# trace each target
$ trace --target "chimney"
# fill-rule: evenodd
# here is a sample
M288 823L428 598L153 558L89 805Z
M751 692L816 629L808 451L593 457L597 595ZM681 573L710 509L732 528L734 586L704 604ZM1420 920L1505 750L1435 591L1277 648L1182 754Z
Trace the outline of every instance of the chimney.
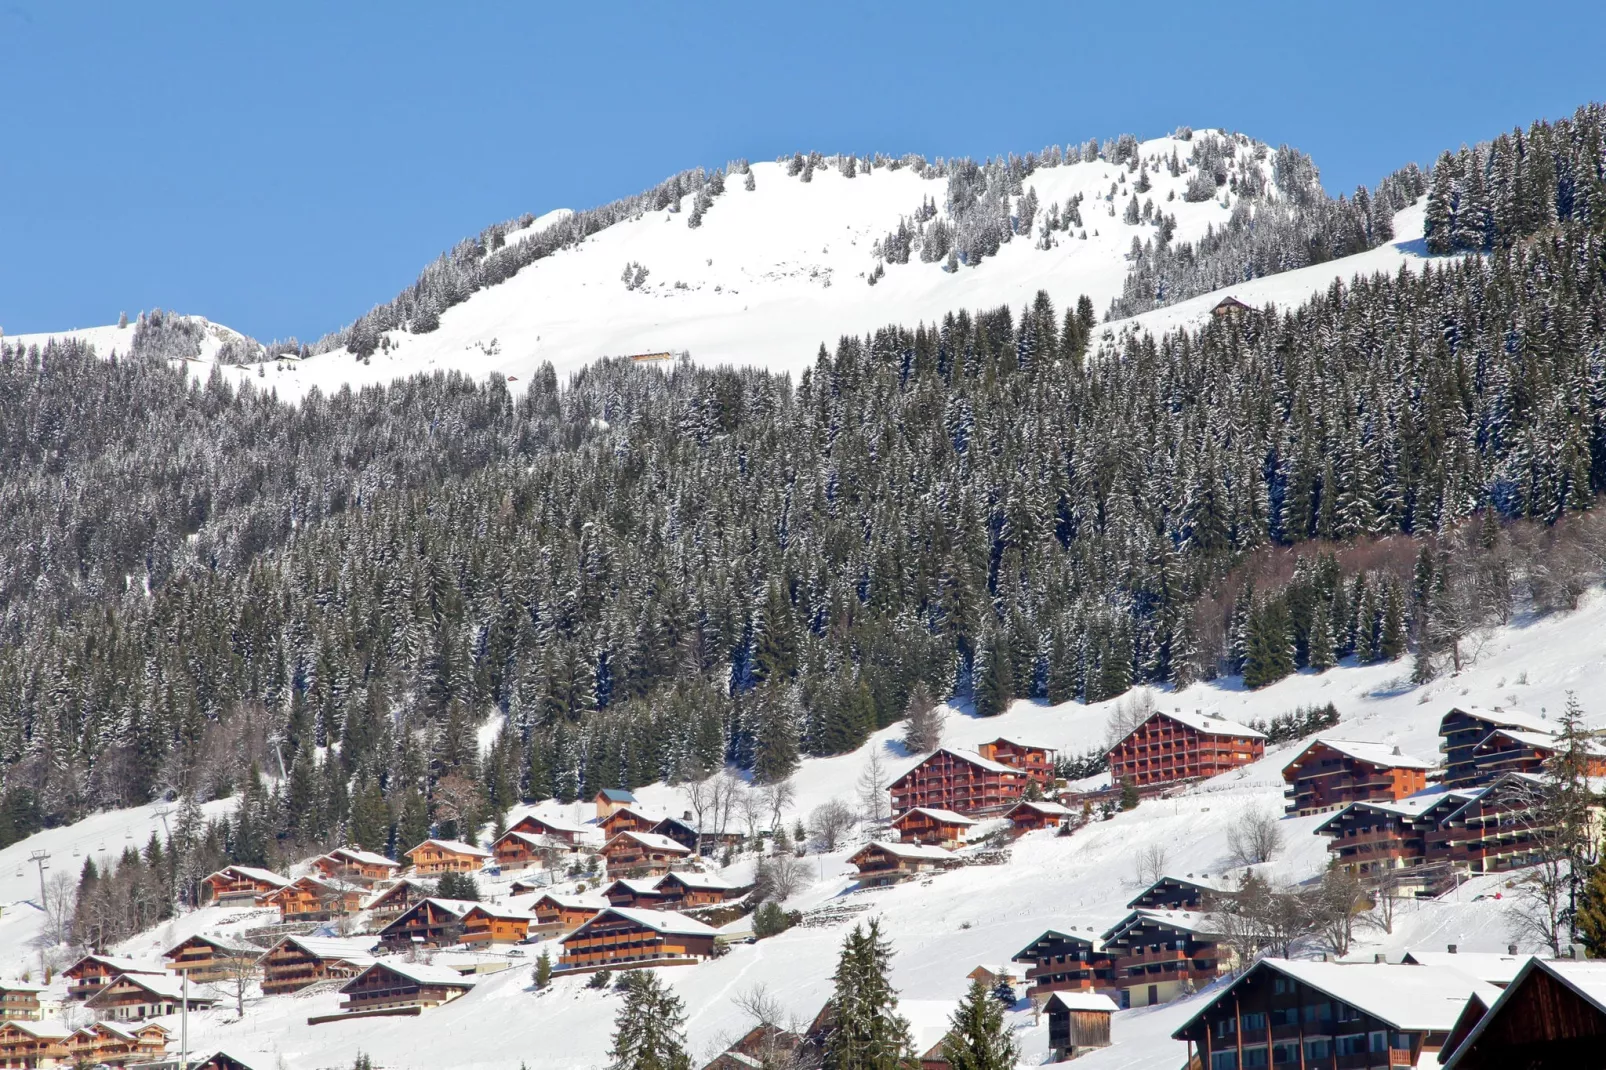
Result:
M1508 955L1515 956L1518 954L1518 946L1515 942L1508 945L1507 951Z
M1376 953L1374 956L1374 962L1378 964L1386 964L1386 957L1384 953Z
M692 817L692 812L689 810L684 810L682 820L690 820Z
M1392 749L1392 754L1395 756L1401 756L1402 754L1401 748L1396 744Z
M1457 954L1457 944L1447 944L1447 950L1449 954Z

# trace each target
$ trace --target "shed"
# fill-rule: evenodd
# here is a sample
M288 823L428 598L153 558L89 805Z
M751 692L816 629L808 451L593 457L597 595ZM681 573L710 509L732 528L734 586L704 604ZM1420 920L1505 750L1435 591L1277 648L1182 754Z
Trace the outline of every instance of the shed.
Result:
M1111 1017L1117 1009L1116 1004L1106 995L1090 992L1070 992L1058 991L1050 994L1044 1008L1049 1020L1049 1045L1058 1060L1072 1059L1091 1050L1109 1046L1111 1042Z

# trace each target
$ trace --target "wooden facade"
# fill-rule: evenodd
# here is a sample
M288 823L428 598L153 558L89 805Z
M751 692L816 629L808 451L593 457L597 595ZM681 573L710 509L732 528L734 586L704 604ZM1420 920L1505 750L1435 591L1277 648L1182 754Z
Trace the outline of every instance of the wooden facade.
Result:
M432 882L404 878L399 880L370 900L364 907L373 922L381 927L393 920L424 899L429 897L434 887Z
M669 893L659 891L661 878L619 878L601 891L609 906L646 909L662 909L668 907Z
M536 920L532 913L516 908L477 903L463 917L462 943L470 947L482 947L494 944L510 944L523 942L527 939Z
M175 974L187 975L192 983L206 983L220 981L238 976L239 972L255 963L265 950L261 947L232 939L198 934L172 947L164 953L167 969Z
M958 848L964 841L969 832L977 823L974 819L950 810L917 807L900 813L890 824L899 835L901 842L919 844L934 845L952 850Z
M1545 718L1515 710L1489 709L1468 706L1452 708L1440 721L1440 746L1444 756L1443 785L1448 788L1470 788L1486 782L1492 775L1478 763L1476 748L1498 729L1512 729L1552 734L1556 725Z
M336 916L354 914L361 909L366 893L362 886L310 876L299 877L284 887L262 898L262 905L277 907L282 923L328 920Z
M75 1066L116 1066L157 1061L165 1054L171 1035L165 1027L154 1023L133 1027L123 1027L111 1022L98 1022L78 1028L71 1033L65 1043L69 1063Z
M1119 992L1115 980L1113 959L1101 951L1095 937L1049 929L1014 956L1012 961L1027 964L1025 979L1028 984L1027 996L1039 1004L1053 992L1100 992L1108 994Z
M186 1003L191 1010L203 1009L218 1003L218 998L203 986L190 984L187 999L183 994L182 979L170 975L138 974L129 973L117 978L87 1000L85 1006L102 1017L120 1021L159 1017L175 1013Z
M630 806L618 806L613 809L607 817L599 821L598 827L606 840L626 831L651 832L662 819L654 816L645 814ZM688 850L692 850L692 845L688 845Z
M1496 729L1473 748L1473 759L1484 781L1488 782L1506 773L1542 774L1563 744L1560 738L1549 733L1511 729ZM1592 741L1585 744L1585 775L1592 777L1606 776L1606 754Z
M384 927L379 934L380 943L388 950L402 950L416 945L435 948L455 945L463 940L466 930L465 919L470 910L479 904L471 901L431 897L422 900Z
M563 952L557 967L564 970L580 971L607 967L673 963L708 959L715 953L716 929L671 911L656 911L609 907L599 912L579 928L562 938Z
M39 1021L43 1017L40 996L43 986L18 981L0 981L0 1021Z
M1049 1046L1057 1061L1073 1059L1090 1051L1109 1046L1111 1042L1111 1018L1117 1007L1109 997L1098 993L1056 992L1049 996L1044 1006L1049 1025Z
M491 843L491 853L498 867L507 871L515 871L546 863L549 857L559 853L568 853L571 849L567 844L557 845L535 834L510 830Z
M527 907L535 918L534 932L545 936L562 935L577 929L602 909L611 904L605 899L576 896L562 896L552 893L544 893L537 898Z
M1022 771L974 753L940 748L891 784L892 812L899 813L916 808L948 810L971 816L1004 812L1023 798L1030 777Z
M1260 960L1200 1008L1172 1037L1187 1044L1188 1065L1206 1070L1235 1070L1252 1067L1301 1067L1307 1070L1382 1070L1425 1065L1442 1046L1468 997L1486 998L1493 990L1457 971L1405 965L1298 962L1269 958Z
M1265 735L1253 729L1210 714L1157 711L1134 729L1108 752L1112 783L1132 783L1138 787L1211 777L1250 763L1264 757Z
M67 1045L71 1032L57 1023L49 1023L13 1020L0 1022L0 1067L13 1068L54 1067L72 1064Z
M848 863L856 867L860 885L868 887L893 883L950 866L955 862L952 854L940 847L900 843L872 842L865 845L847 859Z
M1502 996L1479 1012L1474 1002L1453 1031L1443 1059L1445 1070L1507 1070L1511 1068L1593 1068L1606 1065L1606 1011L1601 998L1606 989L1606 962L1572 960L1544 960L1531 957Z
M996 740L978 745L977 752L984 758L1021 770L1045 793L1051 792L1056 785L1055 762L1057 753L1055 749L1021 742L1002 737Z
M401 870L400 863L381 854L350 847L340 847L322 856L312 862L315 873L323 879L370 887L394 878Z
M429 839L406 852L414 873L420 875L438 875L450 872L475 874L491 856L489 852L461 841Z
M261 987L264 995L276 995L296 991L319 982L333 980L349 980L374 962L373 950L378 941L374 938L340 939L293 935L284 937L270 948L259 962L262 972Z
M1383 744L1324 738L1317 738L1283 770L1287 813L1305 815L1333 810L1357 801L1396 801L1425 789L1432 763L1402 754L1398 748Z
M1010 809L1006 815L1014 832L1021 833L1046 829L1057 829L1066 823L1074 814L1071 810L1057 802L1024 800Z
M68 1000L86 1000L123 975L129 973L140 973L162 975L166 972L162 965L112 956L93 954L83 957L61 972L68 982L67 994Z
M648 831L673 839L697 853L713 852L725 847L739 846L743 838L742 833L701 827L694 822L688 814L680 818L666 817L658 820Z
M689 859L692 852L682 845L664 836L645 832L625 831L611 837L601 850L608 877L631 876L650 876L667 874L671 866Z
M752 889L752 884L738 885L712 875L688 871L672 871L657 881L657 891L665 897L665 906L672 910L684 910L719 905L742 898Z
M475 981L446 967L425 964L381 961L371 965L341 987L340 992L345 998L340 1008L347 1013L368 1013L406 1008L425 1009L438 1006L460 997L473 988Z
M617 808L636 805L636 798L633 793L625 789L603 789L598 792L594 799L597 820L600 821L608 818Z
M1136 910L1101 937L1102 951L1113 959L1113 982L1120 991L1123 1007L1154 1006L1193 992L1214 981L1233 966L1232 953L1212 927L1206 914L1182 911Z
M1222 902L1233 898L1237 891L1226 881L1211 881L1207 875L1196 878L1190 874L1184 877L1167 875L1159 878L1126 904L1128 909L1173 910L1209 912Z
M234 865L230 865L205 877L202 882L203 890L203 899L220 904L246 902L256 903L263 897L291 883L288 878L261 868Z
M522 818L509 827L509 831L519 832L553 841L577 846L594 837L595 831L594 826L579 825L558 819L539 816L531 814Z

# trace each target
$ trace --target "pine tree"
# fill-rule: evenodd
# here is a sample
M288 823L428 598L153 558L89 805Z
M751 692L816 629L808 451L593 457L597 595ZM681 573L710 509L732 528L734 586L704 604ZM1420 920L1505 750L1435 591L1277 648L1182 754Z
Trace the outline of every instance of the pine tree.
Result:
M967 992L950 1019L950 1029L942 1044L943 1056L951 1070L1015 1070L1020 1054L1019 1047L1006 1025L1003 1005L979 979L973 979Z
M979 659L981 663L974 689L974 701L975 711L978 716L989 717L1003 712L1014 698L1014 687L1007 645L996 634L988 636Z
M631 970L620 976L615 986L625 993L625 1002L616 1016L613 1040L610 1050L609 1070L690 1070L690 1059L685 1049L685 1015L683 1001L663 984L653 970Z
M824 1070L902 1070L913 1054L908 1024L897 1012L897 994L889 982L891 947L881 936L878 919L865 926L856 925L846 937L834 977L835 986L831 1002L831 1027L825 1043Z
M536 990L545 989L551 983L553 967L551 957L548 951L544 947L533 969L533 983Z

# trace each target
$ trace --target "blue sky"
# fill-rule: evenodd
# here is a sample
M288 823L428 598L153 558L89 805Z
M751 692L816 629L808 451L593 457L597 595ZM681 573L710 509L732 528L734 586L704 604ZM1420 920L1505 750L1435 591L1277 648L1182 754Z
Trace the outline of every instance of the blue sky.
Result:
M1128 132L1150 137L1183 124L1224 126L1311 152L1333 192L1373 181L1395 167L1606 96L1606 4L1594 3L1093 3L706 3L691 5L358 2L250 4L0 0L0 325L10 334L101 324L154 305L204 315L262 338L319 336L394 294L444 247L496 220L555 207L584 207L637 191L681 168L802 150L986 155Z

